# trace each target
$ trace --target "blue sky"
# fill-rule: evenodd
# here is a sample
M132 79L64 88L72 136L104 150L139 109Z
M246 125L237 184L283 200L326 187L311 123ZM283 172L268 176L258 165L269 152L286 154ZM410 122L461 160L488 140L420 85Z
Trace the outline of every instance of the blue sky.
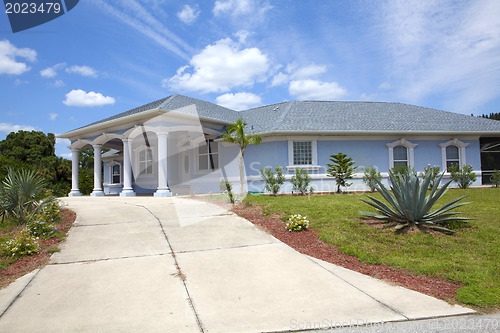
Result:
M500 110L500 1L423 1L419 0L387 1L278 1L244 0L189 1L154 0L82 0L74 9L59 18L37 27L13 34L5 12L0 13L0 140L14 130L38 130L59 134L146 103L177 93L213 102L238 110L290 100L356 100L401 102L466 114L489 114ZM56 151L58 155L69 157L66 140L58 140Z

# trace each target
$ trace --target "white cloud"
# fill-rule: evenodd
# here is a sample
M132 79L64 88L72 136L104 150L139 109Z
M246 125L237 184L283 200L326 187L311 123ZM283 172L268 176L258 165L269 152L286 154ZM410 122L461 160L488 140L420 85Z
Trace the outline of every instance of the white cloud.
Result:
M216 98L216 102L217 104L237 111L242 110L248 109L254 107L259 106L263 103L261 97L255 94L246 92L240 92L238 93L228 93L221 95Z
M61 80L56 80L52 85L52 86L57 88L58 87L63 87L65 85L63 81Z
M31 82L24 80L20 80L22 79L17 78L14 83L17 86L24 84L28 84Z
M247 86L252 86L255 82L263 79L269 67L268 57L257 48L252 48L240 49L239 44L234 42L228 38L217 41L214 45L209 45L200 53L192 57L190 61L190 66L186 66L179 68L176 75L169 79L163 80L163 87L168 86L175 90L199 91L204 93L211 92L225 92L230 90L234 87Z
M309 79L305 80L295 80L290 82L289 89L289 94L294 97L300 100L335 100L347 94L347 90L335 82L323 82L316 80L312 80Z
M200 13L200 10L196 7L192 7L188 5L185 5L180 12L177 13L177 17L183 22L187 24L191 24L192 23L196 20Z
M328 70L325 65L320 65L312 64L299 68L296 63L291 63L286 66L285 72L287 73L279 72L274 76L272 81L271 86L276 86L285 84L292 80L303 80L312 78L324 73Z
M97 93L92 91L88 93L80 89L77 90L73 90L66 94L66 98L63 102L66 106L87 107L92 107L106 105L115 103L115 98L107 96L103 96L101 93Z
M88 66L81 66L75 65L68 68L66 68L66 72L69 73L79 74L79 75L91 77L97 77L97 72L92 68Z
M392 79L390 83L394 86L399 98L412 103L418 103L430 97L439 96L446 100L443 105L451 110L469 114L482 105L497 97L500 92L500 19L500 1L494 0L474 1L470 2L444 1L435 2L429 1L386 1L379 14L382 30L380 34L384 39L383 48L389 51Z
M26 63L17 61L16 58L17 57L23 58L30 62L36 61L37 52L28 48L18 48L11 43L7 40L0 40L0 75L3 74L19 75L25 73L31 69Z
M0 133L5 133L16 132L21 130L26 131L31 131L36 130L36 128L32 126L26 125L17 125L9 123L0 123Z
M213 12L214 15L219 17L224 16L222 17L229 16L234 20L241 24L246 22L239 20L244 17L247 19L247 23L258 21L261 21L264 17L265 13L273 7L267 1L253 0L217 0L214 5Z
M40 71L40 75L43 77L50 78L57 76L57 71L60 69L65 67L67 65L64 63L60 63L50 67L46 68Z
M49 116L50 120L55 120L57 118L58 114L56 113L50 113Z

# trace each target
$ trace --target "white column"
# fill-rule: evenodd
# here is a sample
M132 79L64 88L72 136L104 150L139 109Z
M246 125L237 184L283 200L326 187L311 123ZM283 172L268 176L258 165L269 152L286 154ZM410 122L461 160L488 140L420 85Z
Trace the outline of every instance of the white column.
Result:
M121 197L135 196L136 194L132 187L132 170L129 146L130 142L131 144L131 139L122 139L123 143L123 170L122 168L123 176L123 188L120 194Z
M172 195L168 187L168 167L167 163L168 149L168 144L167 139L168 133L157 133L158 141L158 186L157 190L154 195L156 197L167 197Z
M102 184L102 171L101 154L101 150L102 146L98 145L94 145L94 188L92 193L91 194L92 197L100 196L104 196L104 191L103 193L101 182Z
M79 190L79 149L71 148L72 154L72 187L71 191L68 196L70 197L75 196L80 196L82 195L80 191Z

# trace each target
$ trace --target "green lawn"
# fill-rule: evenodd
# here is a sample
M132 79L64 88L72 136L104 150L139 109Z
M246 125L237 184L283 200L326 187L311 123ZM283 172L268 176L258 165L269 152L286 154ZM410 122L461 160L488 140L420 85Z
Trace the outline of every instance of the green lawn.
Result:
M445 235L434 236L419 233L413 234L395 235L392 230L373 229L361 221L360 210L373 210L359 199L366 198L366 194L356 194L313 196L308 197L288 196L273 197L260 195L248 195L245 200L254 204L269 206L272 211L288 214L298 213L309 217L311 227L319 231L321 237L324 241L336 245L344 252L355 256L368 263L382 263L404 268L414 273L438 276L466 285L457 292L457 301L480 307L490 308L500 306L500 189L492 188L462 190L452 189L439 201L438 205L445 203L456 197L469 194L465 200L473 203L458 208L466 217L475 218L465 227L455 227L456 234L451 236ZM379 193L371 195L381 199Z

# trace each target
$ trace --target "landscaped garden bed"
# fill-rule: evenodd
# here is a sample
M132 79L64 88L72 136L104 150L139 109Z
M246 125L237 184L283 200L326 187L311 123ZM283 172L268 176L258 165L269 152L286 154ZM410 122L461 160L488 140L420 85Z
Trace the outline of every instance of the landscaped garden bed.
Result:
M449 227L456 233L449 235L433 232L426 234L415 231L397 235L391 228L384 228L376 221L362 218L358 211L369 210L368 206L358 199L367 199L366 194L287 196L249 195L244 202L233 207L233 211L249 220L300 252L386 281L455 303L462 303L485 312L496 311L500 308L500 192L492 187L481 189L451 189L442 199L441 204L463 195L469 195L465 200L473 203L460 207L463 216L474 219L466 223L458 223ZM285 229L286 224L281 217L292 214L300 214L307 217L310 222L310 228L301 232L290 232ZM372 196L381 199L380 194L373 192Z

